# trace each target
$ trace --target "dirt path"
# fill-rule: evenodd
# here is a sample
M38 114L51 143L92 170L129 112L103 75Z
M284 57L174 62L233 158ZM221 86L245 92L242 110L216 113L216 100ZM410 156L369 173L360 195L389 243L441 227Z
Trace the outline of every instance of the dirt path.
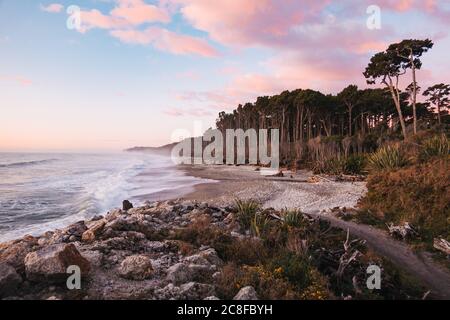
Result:
M436 298L445 299L450 299L450 273L442 267L438 265L429 257L423 254L418 256L413 252L409 246L399 241L394 240L385 232L367 225L358 224L353 222L345 221L331 215L325 215L318 212L311 213L311 215L328 221L334 226L345 230L349 230L351 235L366 240L368 245L381 255L389 259L395 264L414 276L426 286Z

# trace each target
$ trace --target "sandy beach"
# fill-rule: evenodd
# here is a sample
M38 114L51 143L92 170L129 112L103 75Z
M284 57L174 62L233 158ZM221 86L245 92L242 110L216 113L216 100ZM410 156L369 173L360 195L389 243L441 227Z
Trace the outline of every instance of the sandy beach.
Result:
M230 205L236 198L243 199L253 199L258 201L265 207L271 207L275 209L295 208L307 213L324 211L336 207L342 207L351 208L356 206L359 199L366 193L365 182L336 182L326 178L321 179L316 183L308 183L307 179L313 175L310 171L303 170L295 172L283 171L284 177L276 177L264 175L253 166L222 166L218 165L202 166L189 166L185 165L178 168L185 171L187 175L215 181L217 183L206 183L195 186L194 191L183 196L184 199L211 202L222 205Z

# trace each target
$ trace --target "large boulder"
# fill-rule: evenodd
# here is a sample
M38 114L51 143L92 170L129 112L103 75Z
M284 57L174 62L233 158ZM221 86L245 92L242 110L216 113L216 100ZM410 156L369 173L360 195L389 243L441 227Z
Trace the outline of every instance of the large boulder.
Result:
M21 277L16 271L13 267L5 263L0 263L0 298L9 296L15 293L19 285L22 281Z
M122 210L125 211L126 211L133 208L133 204L128 200L124 200L122 206L123 206Z
M24 260L26 275L29 280L36 281L61 282L66 280L68 276L67 272L67 268L72 265L76 265L80 268L82 276L85 276L90 271L90 263L78 251L74 244L70 243L71 244L55 244L44 248L34 252L28 253Z
M233 299L234 300L258 300L258 298L256 292L254 288L250 286L246 286L241 289L240 290Z
M120 276L127 279L134 280L143 280L149 278L153 275L154 270L152 266L151 260L146 256L142 255L135 255L127 257L125 260L123 260L119 267L118 271Z
M29 236L19 240L13 241L0 244L0 263L6 263L10 265L15 268L17 272L21 273L21 274L25 272L24 257L29 253L37 249L38 247L38 240L33 237Z
M89 243L95 241L97 237L101 234L106 223L106 219L100 219L102 220L98 220L91 223L88 230L84 231L81 238L83 242L85 242Z

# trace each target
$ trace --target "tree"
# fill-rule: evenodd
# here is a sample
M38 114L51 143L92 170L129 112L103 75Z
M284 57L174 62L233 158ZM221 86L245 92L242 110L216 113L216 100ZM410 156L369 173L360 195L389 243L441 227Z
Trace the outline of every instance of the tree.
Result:
M429 97L427 101L434 104L437 108L438 122L440 126L441 123L441 109L444 108L444 109L449 108L450 100L449 101L450 89L450 85L441 83L430 87L425 90L423 94L424 96Z
M349 124L348 133L349 136L352 136L352 112L353 108L355 108L359 102L361 97L361 93L356 85L349 85L349 86L342 90L338 95L338 99L346 106L348 113L348 120Z
M417 95L417 91L416 70L420 69L422 65L420 58L423 54L433 47L433 42L428 39L424 40L408 39L409 40L404 40L399 43L391 44L387 50L388 52L392 52L396 54L400 58L400 62L401 68L405 70L410 68L412 71L412 96L413 116L413 120L414 134L418 133L417 132L417 115L416 111Z
M366 68L365 72L363 73L366 79L368 84L376 84L377 79L381 78L381 83L385 85L389 89L397 111L404 139L407 139L407 134L406 127L401 107L401 103L399 85L399 77L406 72L404 68L402 68L402 60L398 57L396 53L391 50L375 54L371 59L369 64Z

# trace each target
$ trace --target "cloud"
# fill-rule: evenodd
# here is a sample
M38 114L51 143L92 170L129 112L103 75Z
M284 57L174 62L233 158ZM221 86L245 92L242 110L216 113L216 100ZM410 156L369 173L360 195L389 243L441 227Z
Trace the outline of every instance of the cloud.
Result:
M64 7L62 4L57 3L53 3L46 6L41 5L40 7L42 11L48 12L51 13L58 13L62 11Z
M193 54L208 57L218 56L217 50L210 46L206 40L185 35L175 33L166 29L158 27L149 27L143 31L139 30L113 30L109 33L123 42L135 44L147 45L151 44L160 50L169 52L175 54Z
M111 16L125 19L128 22L133 25L137 25L148 22L157 22L168 23L171 19L169 15L165 10L154 5L147 4L140 0L119 0L119 6L115 8L111 11Z
M27 78L20 76L11 76L5 75L7 76L0 76L0 80L2 80L11 83L19 84L23 86L28 86L32 85L33 81Z
M109 30L110 35L125 43L145 45L151 45L160 50L176 54L199 55L205 57L213 57L218 55L218 51L213 47L204 39L176 33L165 28L155 25L144 28L138 28L142 25L150 23L169 23L171 19L168 9L164 6L159 6L148 4L141 0L117 0L117 5L111 10L109 14L105 14L96 9L86 10L81 11L81 27L79 31L84 33L94 28Z

